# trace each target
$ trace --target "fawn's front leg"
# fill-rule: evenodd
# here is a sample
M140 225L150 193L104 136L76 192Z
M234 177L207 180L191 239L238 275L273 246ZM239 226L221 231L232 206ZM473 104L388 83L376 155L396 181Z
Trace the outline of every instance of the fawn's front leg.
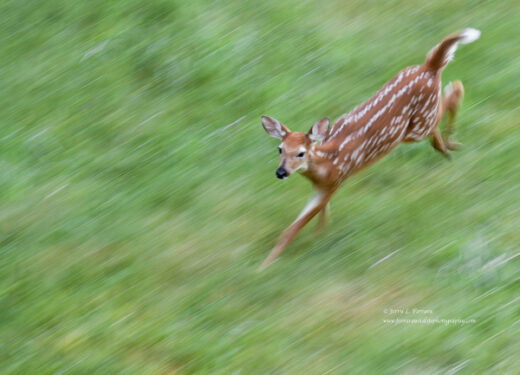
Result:
M328 202L321 210L319 216L319 220L317 225L315 231L316 234L321 233L324 229L327 222L327 217L329 216L330 206L330 202Z
M282 234L277 244L259 268L260 271L264 269L281 254L301 229L319 212L324 209L330 199L332 192L326 191L318 191L314 197L310 200L304 209L297 218Z

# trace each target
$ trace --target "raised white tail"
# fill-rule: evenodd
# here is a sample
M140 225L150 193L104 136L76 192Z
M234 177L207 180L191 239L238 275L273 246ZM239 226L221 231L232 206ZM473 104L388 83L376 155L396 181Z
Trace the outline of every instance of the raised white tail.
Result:
M428 54L424 65L433 71L440 71L454 58L454 54L459 44L466 44L471 43L479 39L481 33L479 30L472 28L466 28L462 32L447 37L431 50Z

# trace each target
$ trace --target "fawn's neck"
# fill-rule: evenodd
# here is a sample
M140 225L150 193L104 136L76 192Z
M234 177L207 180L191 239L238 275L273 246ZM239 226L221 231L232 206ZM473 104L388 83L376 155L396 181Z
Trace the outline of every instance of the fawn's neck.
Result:
M310 158L308 163L308 167L306 171L302 173L304 176L313 182L314 185L318 187L325 187L332 184L331 183L335 181L334 170L332 167L332 163L329 157L330 153L325 151L322 145L316 145L312 147L310 154Z

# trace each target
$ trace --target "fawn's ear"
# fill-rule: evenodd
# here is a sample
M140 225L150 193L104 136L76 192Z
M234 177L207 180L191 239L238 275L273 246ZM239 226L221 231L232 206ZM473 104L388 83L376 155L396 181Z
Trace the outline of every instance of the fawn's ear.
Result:
M330 122L329 118L323 118L315 123L312 127L307 134L308 138L312 140L310 141L317 142L322 142L325 138L327 135L329 131L329 126Z
M281 139L285 138L290 131L287 127L277 120L271 117L267 116L262 116L262 124L267 133L271 136L277 138Z

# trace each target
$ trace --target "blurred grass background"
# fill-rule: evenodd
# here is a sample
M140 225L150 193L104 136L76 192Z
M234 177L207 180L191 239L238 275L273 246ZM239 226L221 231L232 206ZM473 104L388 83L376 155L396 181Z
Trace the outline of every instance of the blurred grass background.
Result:
M86 2L4 0L0 4L0 205L0 373L11 374L519 374L520 246L519 26L519 1L272 1L90 1ZM461 78L467 91L459 117L457 137L465 146L448 162L426 142L401 146L382 161L348 181L332 201L332 220L323 235L315 237L309 224L277 262L263 273L254 272L284 229L298 214L311 192L310 184L298 175L283 183L275 179L278 143L263 133L260 114L276 116L294 130L307 131L314 121L327 115L335 119L369 97L401 68L423 62L427 52L446 35L469 26L482 30L481 40L460 48L443 75L443 82ZM461 325L388 325L382 321L388 317L474 319L477 323ZM391 308L432 309L431 316L390 316L383 311Z

